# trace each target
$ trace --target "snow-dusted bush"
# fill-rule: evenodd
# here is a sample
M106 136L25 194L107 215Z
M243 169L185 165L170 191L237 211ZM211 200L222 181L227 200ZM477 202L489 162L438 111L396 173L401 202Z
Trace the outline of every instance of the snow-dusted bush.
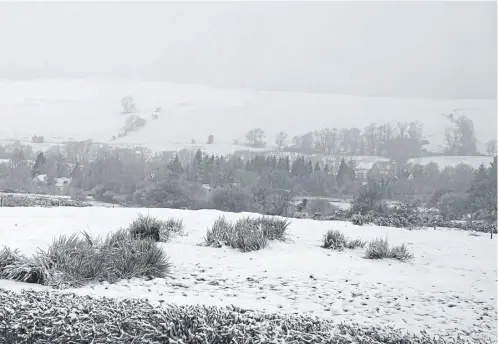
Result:
M66 287L79 286L92 281L105 281L113 283L121 279L137 277L164 277L168 272L170 267L167 256L153 240L135 240L126 230L119 230L108 235L104 238L92 237L85 232L83 237L76 235L67 236L62 235L53 242L46 251L39 250L33 257L27 257L6 248L0 253L0 278L11 279L31 283L43 284L61 288Z
M261 249L265 247L269 240L279 240L284 241L286 238L286 231L290 223L288 220L271 217L265 217L255 218L245 217L238 220L234 223L227 221L223 215L216 220L211 229L207 229L204 245L218 247L225 245L238 249L244 252L252 251Z
M235 235L232 223L227 220L224 216L221 216L217 219L216 219L211 228L206 231L206 236L203 243L207 246L221 247L224 245L230 245L231 242L234 242L234 237Z
M355 239L353 240L347 237L341 232L338 230L330 230L324 235L322 247L324 248L336 250L342 250L346 248L350 249L354 249L358 247L361 248L365 247L366 242L359 239Z
M235 234L234 238L235 238L234 246L244 252L254 251L262 249L267 246L268 242L268 238L263 230L263 226L260 222L260 219L253 219L246 217L236 221L233 227Z
M39 262L34 259L29 259L16 250L12 250L6 247L4 247L0 253L0 279L9 279L29 283L38 283L42 284L44 282L45 270L43 264L35 264Z
M405 261L409 260L414 257L412 253L408 251L407 247L403 244L402 245L391 248L389 254L389 258L396 259L396 260Z
M221 307L194 305L171 305L153 306L145 300L133 299L119 299L84 297L69 293L41 292L24 290L19 293L0 289L0 304L6 307L0 307L0 343L16 343L20 344L37 343L63 344L68 343L100 343L117 344L146 343L150 344L171 343L212 344L235 343L306 343L381 344L407 343L416 344L462 344L471 342L458 336L451 337L443 336L432 337L423 331L417 335L410 334L392 327L367 326L355 324L335 323L331 320L307 316L264 313L231 306ZM491 343L491 339L472 340L472 342Z
M351 221L354 225L361 226L362 226L371 222L372 221L372 217L368 215L365 215L355 214L351 217Z
M378 238L369 242L365 253L365 258L370 259L395 259L401 261L406 261L413 258L413 254L410 253L404 244L399 246L390 247L387 238Z
M158 242L167 242L175 234L181 234L183 231L183 221L178 219L172 218L164 220L148 215L139 214L137 219L136 219L129 225L128 229L133 238L138 239L151 239Z
M261 228L265 237L269 240L276 240L285 241L287 238L287 229L291 222L288 220L276 217L270 217L264 216L260 218L255 220L256 222Z

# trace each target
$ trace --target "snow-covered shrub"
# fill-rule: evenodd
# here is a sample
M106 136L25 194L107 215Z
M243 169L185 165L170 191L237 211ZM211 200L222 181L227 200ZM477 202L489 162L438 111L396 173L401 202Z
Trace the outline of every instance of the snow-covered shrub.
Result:
M364 248L365 244L366 246L366 241L364 241L360 239L348 239L346 242L346 243L345 247L349 249Z
M28 283L37 283L42 284L45 279L45 269L43 269L43 265L38 265L34 263L34 261L27 258L16 250L12 250L6 247L4 247L0 253L0 278L15 280Z
M350 249L361 248L365 246L366 242L359 239L355 239L353 240L347 237L341 232L338 230L329 230L324 236L323 241L322 248L337 250L342 250L346 248Z
M266 236L259 219L252 219L247 217L237 220L233 227L234 229L236 241L235 246L244 252L254 251L262 249L267 246L268 241L268 237Z
M389 254L389 258L395 259L401 261L405 261L409 260L413 258L413 254L408 251L407 247L403 244L402 245L391 248Z
M204 245L208 246L221 247L225 245L238 249L244 252L252 251L261 249L265 247L269 240L279 240L283 241L287 239L286 232L290 222L286 220L272 217L265 217L255 218L245 217L238 220L234 223L227 221L224 216L220 216L213 225L212 228L207 230L204 241Z
M264 216L256 220L256 222L261 228L265 237L269 240L276 240L285 241L287 238L287 234L286 232L291 222L288 220L276 217L270 217Z
M365 258L370 259L394 259L402 261L406 261L414 257L408 250L404 244L399 246L390 247L387 238L378 238L369 242L365 254Z
M390 250L387 238L383 239L384 238L378 238L373 240L368 243L365 255L365 258L370 259L382 259L389 258L389 252Z
M204 245L208 246L221 247L224 245L230 245L234 240L234 235L235 237L233 226L224 216L221 216L217 219L216 219L211 228L206 231L206 236L204 240Z
M120 230L109 234L105 239L97 237L93 238L85 232L83 237L76 235L67 236L63 235L56 239L46 251L39 250L36 254L29 258L21 255L16 252L5 249L0 254L0 278L3 278L58 287L69 287L82 285L91 281L105 281L113 283L121 279L137 277L164 277L167 273L170 266L166 255L153 240L135 240L128 231Z
M372 221L372 217L368 215L365 215L355 214L351 217L351 221L354 225L361 226L362 226L371 222Z
M347 240L344 234L338 230L330 230L324 235L322 247L324 248L328 248L336 250L341 250L345 248L346 240Z
M159 242L167 242L173 234L179 234L183 232L183 221L177 219L171 218L165 221L161 219L148 215L139 214L137 219L136 219L129 225L128 229L133 238L138 239L152 239Z
M219 187L211 191L209 195L209 199L214 209L230 212L239 212L250 211L254 209L251 192L243 188L235 186L229 186L227 187Z

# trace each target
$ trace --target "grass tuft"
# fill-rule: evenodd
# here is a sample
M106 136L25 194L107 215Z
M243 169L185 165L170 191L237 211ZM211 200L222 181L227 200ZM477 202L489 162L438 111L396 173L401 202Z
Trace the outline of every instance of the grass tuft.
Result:
M370 259L395 259L404 262L413 258L413 254L410 253L405 245L395 246L391 248L389 245L387 238L378 238L369 242L366 251L365 258Z
M220 216L214 223L210 230L208 228L204 242L205 246L221 247L225 245L246 252L258 250L262 249L267 246L269 240L276 240L285 241L287 238L287 229L290 223L289 221L277 218L267 217L255 218L245 217L238 220L234 223L228 222L224 216Z
M265 216L255 220L261 227L265 237L269 240L273 240L286 241L287 239L287 230L291 222L288 220L276 217Z
M349 249L354 249L359 247L362 248L365 246L366 242L359 239L355 239L353 240L347 237L341 232L338 230L329 230L324 236L323 241L322 248L337 250L342 250L346 248Z
M54 240L46 251L39 250L33 257L28 258L6 248L0 252L0 277L24 282L42 284L59 288L80 286L92 281L105 281L113 283L121 279L137 277L164 277L169 271L170 265L167 257L155 241L149 239L143 240L135 240L127 230L119 230L109 234L105 238L91 237L87 232L80 236L75 234L68 236L62 235Z
M182 220L171 218L165 221L156 217L148 215L139 214L137 219L136 219L129 225L128 229L134 239L151 239L157 242L168 242L174 234L182 234L184 228Z

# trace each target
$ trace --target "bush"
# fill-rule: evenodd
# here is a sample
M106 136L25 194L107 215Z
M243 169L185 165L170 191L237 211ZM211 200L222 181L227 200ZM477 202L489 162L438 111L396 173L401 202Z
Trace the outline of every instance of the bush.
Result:
M286 232L291 222L288 220L275 217L268 217L264 216L259 218L260 219L255 220L258 225L260 225L264 235L268 240L276 240L285 241L287 238L287 234Z
M99 298L62 293L28 291L24 290L18 293L0 289L0 304L7 307L0 307L0 343L15 343L19 344L40 343L62 344L69 343L101 343L116 344L145 343L153 344L166 343L189 343L193 344L210 343L214 344L233 343L337 343L345 344L362 343L378 344L399 343L426 344L462 344L470 342L458 336L452 337L442 335L434 338L423 332L417 336L389 327L367 326L352 324L336 324L331 320L301 315L287 315L266 313L244 309L232 306L221 307L194 305L172 305L152 306L147 300ZM477 342L484 343L493 342L480 336Z
M66 287L80 286L91 281L105 281L113 283L121 279L137 277L164 277L168 272L170 265L164 252L151 240L135 240L128 231L119 230L108 235L103 239L98 237L94 238L84 232L83 238L77 235L68 236L63 235L56 239L46 251L39 250L33 257L27 258L5 248L0 255L0 277L9 279L52 286L61 288Z
M254 219L249 217L245 217L238 220L233 224L226 220L224 216L220 216L213 225L212 228L207 230L204 242L205 246L221 247L225 245L245 252L259 250L267 246L268 240L278 240L283 241L287 239L286 231L290 223L288 220L269 217L262 217Z
M233 212L240 212L249 211L253 210L254 206L252 200L252 195L249 191L242 188L230 186L228 187L220 187L212 190L209 196L211 202L214 208L222 211Z
M265 234L259 219L243 218L238 220L233 227L235 234L235 241L232 245L232 247L237 248L244 252L254 251L262 249L267 246L268 242L268 238Z
M204 238L204 243L206 246L221 247L224 245L228 245L231 246L230 243L234 242L234 231L233 226L224 216L220 216L214 223L211 230L207 229L205 240Z
M128 228L129 231L133 238L138 239L151 239L157 242L167 242L173 234L179 234L183 232L183 221L177 219L171 218L166 221L147 215L146 216L139 214L137 219L132 222Z
M369 242L366 251L365 258L370 259L395 259L401 261L406 261L414 257L408 250L404 244L390 248L387 238L383 239L382 238L378 238Z
M35 264L34 259L31 260L21 254L16 250L13 251L6 247L4 247L0 253L0 278L5 279L15 280L27 283L36 283L43 284L46 275L42 265Z
M331 203L330 201L323 199L313 199L307 203L306 210L309 216L312 217L316 215L314 214L319 214L322 216L329 216L335 214L339 208Z
M363 248L366 243L360 239L351 240L350 238L346 237L343 233L338 230L329 230L324 236L322 247L323 248L331 249L336 250L342 250L346 248L350 249L354 249L358 247Z
M362 226L371 222L372 220L371 216L367 215L354 214L351 218L351 222L355 225L360 226Z

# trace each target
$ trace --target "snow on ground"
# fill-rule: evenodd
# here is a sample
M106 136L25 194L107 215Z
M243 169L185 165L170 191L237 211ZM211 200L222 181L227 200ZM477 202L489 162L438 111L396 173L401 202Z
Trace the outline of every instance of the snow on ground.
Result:
M97 296L146 298L153 303L162 302L185 304L199 303L213 305L235 304L242 307L278 312L296 312L331 318L335 321L352 321L369 324L391 324L415 332L423 330L438 334L475 332L474 335L496 338L496 240L490 240L487 235L471 236L468 232L448 230L427 230L413 231L382 227L359 227L343 222L323 222L293 219L290 227L291 243L272 242L268 248L257 252L243 253L227 248L200 247L205 231L222 212L211 210L192 211L163 209L87 208L60 208L0 208L0 244L19 249L26 254L34 253L37 247L46 248L54 236L86 230L93 234L103 235L118 228L127 226L140 212L164 218L175 217L183 219L186 234L162 245L170 257L174 267L170 278L149 281L137 280L123 281L113 285L97 284L73 290L76 294ZM362 250L336 252L320 248L322 236L329 229L340 229L350 237L368 239L386 235L392 244L406 243L415 256L412 262L404 263L391 260L375 261L362 259ZM9 289L30 288L43 289L44 287L9 281L0 280L0 287ZM248 214L224 213L228 219L232 220Z
M260 126L265 132L268 143L272 145L276 132L287 131L290 137L320 128L335 127L357 127L362 129L370 123L419 120L424 126L424 131L434 149L439 149L443 142L444 129L450 123L440 114L459 109L473 120L480 145L496 137L496 99L469 99L447 100L410 99L354 96L331 94L316 94L213 88L205 86L162 82L150 82L107 80L81 80L42 80L18 81L0 80L0 111L3 125L0 129L0 138L30 139L33 135L43 135L48 142L59 141L70 137L79 140L91 139L102 142L133 144L142 144L164 150L179 143L190 143L191 139L205 143L209 134L214 134L216 144L231 145L235 138L242 142L247 131ZM124 125L127 116L121 113L121 98L128 95L133 96L139 115L149 120L144 128L115 141L109 141ZM163 110L158 120L150 120L151 114L159 106Z

